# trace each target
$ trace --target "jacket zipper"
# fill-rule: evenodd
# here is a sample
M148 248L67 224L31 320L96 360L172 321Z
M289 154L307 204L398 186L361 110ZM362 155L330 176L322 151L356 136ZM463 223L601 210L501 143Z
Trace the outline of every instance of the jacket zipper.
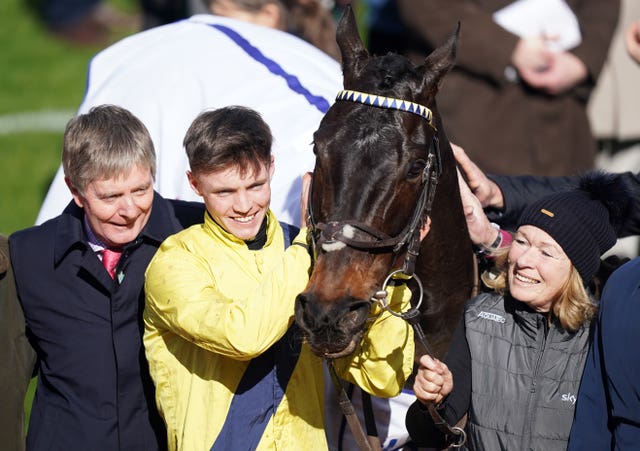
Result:
M532 377L531 385L529 389L529 394L527 407L523 425L524 430L521 449L525 451L531 450L531 439L534 426L531 420L536 405L536 401L538 397L537 384L540 369L543 361L549 334L552 333L545 316L538 320L542 323L542 328L537 328L539 332L542 329L542 338L538 356Z

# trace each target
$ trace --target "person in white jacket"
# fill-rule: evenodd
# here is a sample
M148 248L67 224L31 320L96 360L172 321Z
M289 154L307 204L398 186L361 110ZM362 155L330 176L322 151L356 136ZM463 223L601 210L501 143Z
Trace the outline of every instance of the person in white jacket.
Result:
M341 71L338 62L314 46L284 31L286 10L281 3L273 0L210 0L211 14L194 15L188 19L135 34L107 48L94 57L88 69L86 94L78 113L86 113L93 105L114 104L128 109L143 122L150 132L158 157L158 167L155 189L166 198L197 200L184 175L189 166L182 147L182 140L190 123L202 111L229 105L242 105L258 111L269 125L274 136L273 151L278 167L272 182L272 208L281 220L297 224L299 220L299 196L302 174L313 169L314 159L311 146L314 131L342 85ZM59 214L71 199L59 169L36 219L38 224Z

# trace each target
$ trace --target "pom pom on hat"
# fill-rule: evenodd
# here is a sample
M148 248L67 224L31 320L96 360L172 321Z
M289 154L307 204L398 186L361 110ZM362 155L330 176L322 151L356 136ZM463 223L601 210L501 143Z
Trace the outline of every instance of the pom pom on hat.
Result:
M632 201L631 192L619 176L600 172L591 172L581 178L578 189L553 194L532 202L523 212L518 221L518 227L525 225L533 225L545 231L560 245L580 274L585 285L590 283L600 264L600 257L617 242L616 231Z

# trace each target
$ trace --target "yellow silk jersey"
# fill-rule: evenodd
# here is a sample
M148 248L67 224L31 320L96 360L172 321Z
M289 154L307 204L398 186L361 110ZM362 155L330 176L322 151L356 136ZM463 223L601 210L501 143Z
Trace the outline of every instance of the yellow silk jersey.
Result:
M258 251L249 250L245 243L223 229L206 214L204 224L196 225L168 238L161 246L147 269L144 343L151 374L155 383L157 404L167 426L169 449L190 451L239 449L282 450L322 449L327 447L324 430L324 380L322 360L311 352L293 321L295 296L303 291L308 281L311 259L306 248L294 243L306 244L306 229L302 230L286 250L282 228L273 215L268 213L266 245ZM412 370L414 350L412 329L403 320L384 312L373 312L376 316L355 355L335 362L340 374L374 395L388 397L398 394ZM401 288L389 293L394 304L408 300L408 289Z

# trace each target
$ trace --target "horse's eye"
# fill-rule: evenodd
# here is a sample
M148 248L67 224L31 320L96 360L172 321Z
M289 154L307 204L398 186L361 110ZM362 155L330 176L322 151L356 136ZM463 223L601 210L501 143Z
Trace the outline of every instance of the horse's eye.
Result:
M407 177L409 178L413 178L417 177L421 175L426 165L426 161L424 160L420 159L411 163L408 170Z

